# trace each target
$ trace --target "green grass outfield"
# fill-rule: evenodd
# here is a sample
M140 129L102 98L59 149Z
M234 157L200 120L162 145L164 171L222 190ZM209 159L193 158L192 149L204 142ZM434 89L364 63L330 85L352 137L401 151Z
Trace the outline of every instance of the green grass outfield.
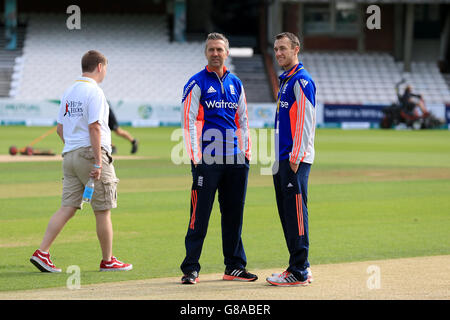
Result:
M60 274L40 273L28 260L40 243L50 217L59 208L61 188L61 162L0 163L0 291L65 286L69 275L65 272L70 265L78 265L81 269L81 284L175 276L181 276L179 266L184 256L184 236L188 226L191 176L189 165L174 165L171 160L171 150L180 141L171 141L170 136L175 128L126 128L140 140L139 156L150 157L142 160L116 160L115 165L119 179L119 207L113 211L114 239L114 254L121 260L133 263L134 270L122 273L98 273L101 256L95 229L95 219L88 205L68 223L51 248L54 263L64 271ZM309 191L310 249L310 261L312 265L341 262L450 254L450 130L419 131L318 129L316 135L316 161L311 170ZM280 271L287 266L288 255L276 208L271 176L261 175L259 165L251 165L243 229L243 238L248 260L248 268L252 271L269 268ZM224 268L221 246L220 215L216 201L213 211L201 259L202 273L222 272ZM13 144L22 147L49 129L47 127L0 127L0 154L7 154L9 146ZM38 148L51 148L59 153L62 147L55 133L34 146ZM113 135L113 141L118 147L118 155L129 155L130 146L128 142ZM427 271L417 269L418 275Z

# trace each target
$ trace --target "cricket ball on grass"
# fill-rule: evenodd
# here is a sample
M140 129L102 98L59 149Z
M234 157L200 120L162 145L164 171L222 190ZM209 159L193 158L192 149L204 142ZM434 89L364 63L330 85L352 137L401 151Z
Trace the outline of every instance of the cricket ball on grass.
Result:
M20 150L20 152L22 155L26 155L29 156L33 155L33 148L29 146L26 147Z
M9 154L12 155L16 155L18 151L17 147L15 146L10 146L9 150Z
M33 148L28 146L27 146L25 150L25 155L26 155L30 156L33 155Z

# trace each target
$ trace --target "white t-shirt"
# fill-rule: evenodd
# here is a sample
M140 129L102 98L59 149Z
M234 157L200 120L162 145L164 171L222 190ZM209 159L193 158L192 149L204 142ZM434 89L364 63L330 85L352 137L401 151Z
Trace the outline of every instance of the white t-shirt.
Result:
M91 146L89 131L88 125L98 121L101 129L101 146L111 154L111 132L108 126L109 110L109 106L103 91L93 79L86 77L80 77L64 93L62 97L57 122L63 125L63 135L65 143L62 154L79 148Z

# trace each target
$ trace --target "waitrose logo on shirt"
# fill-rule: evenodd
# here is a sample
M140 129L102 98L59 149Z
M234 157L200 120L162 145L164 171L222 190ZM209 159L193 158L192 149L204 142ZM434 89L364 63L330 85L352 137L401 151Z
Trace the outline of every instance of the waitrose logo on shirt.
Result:
M214 101L205 101L207 108L223 108L238 109L238 104L234 102L227 102L223 100L218 101L212 100Z

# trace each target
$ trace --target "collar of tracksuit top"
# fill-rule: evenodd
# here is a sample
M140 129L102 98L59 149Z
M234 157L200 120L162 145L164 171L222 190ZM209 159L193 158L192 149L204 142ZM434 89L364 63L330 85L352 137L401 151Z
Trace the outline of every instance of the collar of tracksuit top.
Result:
M211 70L210 70L208 66L206 66L205 69L208 75L209 74L211 76L215 78L220 82L221 86L221 91L223 95L225 92L224 88L223 83L227 77L230 73L230 72L224 65L223 70L223 76L221 77L215 72Z
M288 83L291 78L301 70L304 69L303 65L300 63L298 63L289 70L282 73L279 77L280 84L279 82L280 89L278 93L278 99L277 103L279 103L282 91L284 90L284 88Z

